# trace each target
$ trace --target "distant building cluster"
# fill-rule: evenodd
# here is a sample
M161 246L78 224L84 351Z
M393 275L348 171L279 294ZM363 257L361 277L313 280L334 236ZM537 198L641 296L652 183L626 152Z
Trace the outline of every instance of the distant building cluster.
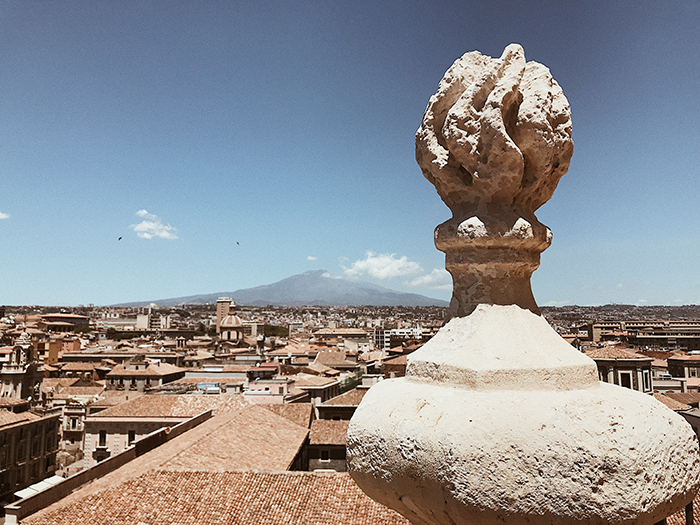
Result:
M281 485L294 487L294 498L305 498L304 508L279 502L277 523L310 520L319 512L352 513L345 523L407 524L405 519L364 496L347 475L345 441L349 421L366 392L376 382L405 375L407 357L430 339L444 321L440 308L350 307L240 308L232 298L221 298L216 304L167 308L84 308L53 311L36 307L5 307L0 324L0 496L6 505L7 523L95 523L93 512L108 513L110 523L121 524L119 508L142 509L145 504L177 521L198 521L172 502L174 492L186 487L189 494L200 494L197 505L216 505L203 495L216 492L225 495L230 522L260 521L254 502L277 497ZM599 380L652 395L683 415L700 434L700 322L690 320L650 319L589 320L562 318L546 313L563 337L597 362ZM350 508L331 496L336 492L353 503ZM249 505L237 507L232 502L248 497ZM156 487L145 497L138 487ZM144 515L129 523L149 520Z

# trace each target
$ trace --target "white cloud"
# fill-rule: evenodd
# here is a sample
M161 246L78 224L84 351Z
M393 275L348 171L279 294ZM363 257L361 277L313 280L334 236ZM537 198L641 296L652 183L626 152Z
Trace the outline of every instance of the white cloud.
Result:
M0 219L9 219L10 217L10 215L6 213L0 212Z
M317 257L313 256L307 256L307 260L312 261L318 260L317 259Z
M564 306L571 305L571 301L569 300L552 300L541 305L544 306L559 307Z
M164 224L158 216L150 214L147 210L143 209L136 212L136 215L144 219L141 223L130 226L136 233L139 238L150 239L157 237L173 240L178 239L176 233L176 229L168 224Z
M420 276L404 284L414 287L430 288L444 290L452 290L452 277L447 270L439 268L435 268L428 274Z
M367 252L365 259L353 262L349 268L343 268L345 277L356 278L366 275L379 279L387 279L399 277L404 277L418 274L423 271L422 267L418 263L411 261L405 256L397 259L394 254L376 254L373 252Z

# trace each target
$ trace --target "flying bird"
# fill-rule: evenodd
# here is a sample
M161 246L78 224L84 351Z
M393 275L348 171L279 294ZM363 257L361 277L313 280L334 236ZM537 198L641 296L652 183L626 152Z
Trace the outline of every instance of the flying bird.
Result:
M122 239L121 235L118 239L118 241L121 241Z

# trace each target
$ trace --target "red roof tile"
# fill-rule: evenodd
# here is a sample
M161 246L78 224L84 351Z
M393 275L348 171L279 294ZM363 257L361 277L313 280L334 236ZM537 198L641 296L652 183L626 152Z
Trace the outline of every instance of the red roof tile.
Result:
M195 523L199 525L246 524L267 525L297 524L310 525L411 525L404 517L372 500L363 493L346 473L328 474L301 472L175 472L164 470L154 470L108 489L79 499L76 504L60 506L54 505L21 521L27 525L72 525L80 523L95 525L122 525L176 523Z
M311 425L311 430L309 438L311 445L346 445L346 438L349 420L314 420Z

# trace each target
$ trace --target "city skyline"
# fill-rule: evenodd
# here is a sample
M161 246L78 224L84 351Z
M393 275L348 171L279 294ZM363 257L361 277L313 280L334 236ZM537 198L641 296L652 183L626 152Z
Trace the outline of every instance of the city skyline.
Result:
M447 68L465 52L476 50L497 57L511 41L523 45L527 59L544 63L561 86L572 108L574 156L551 201L536 213L555 235L532 282L538 304L694 304L700 302L698 222L700 185L700 111L699 2L680 0L662 4L649 1L583 4L494 2L388 3L266 2L240 6L229 2L187 3L0 2L1 88L0 109L0 169L4 188L0 197L0 304L102 305L211 293L269 284L309 270L326 269L335 276L369 281L391 289L449 300L452 284L444 269L444 255L433 247L433 229L451 215L414 160L414 136L426 105Z

